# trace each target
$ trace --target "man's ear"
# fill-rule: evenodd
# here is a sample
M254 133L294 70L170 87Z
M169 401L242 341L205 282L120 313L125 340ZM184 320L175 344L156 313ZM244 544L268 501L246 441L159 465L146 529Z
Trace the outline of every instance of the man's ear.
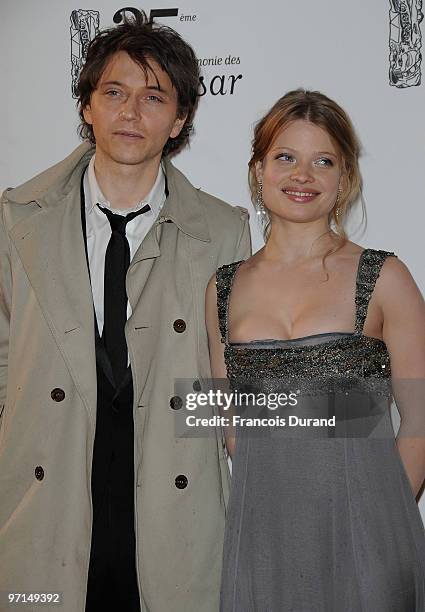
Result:
M172 130L170 134L170 138L176 138L180 133L185 123L187 118L187 114L186 114L182 117L177 117L174 123Z
M92 117L90 104L87 104L83 109L82 111L84 119L85 120L87 124L92 125L93 121L92 122Z

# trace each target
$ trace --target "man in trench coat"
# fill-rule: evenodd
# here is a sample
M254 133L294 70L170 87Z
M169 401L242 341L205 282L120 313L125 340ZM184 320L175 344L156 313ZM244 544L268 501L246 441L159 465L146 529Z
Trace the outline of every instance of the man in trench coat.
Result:
M86 141L63 161L19 187L5 191L1 200L0 237L0 572L1 611L8 609L7 593L40 594L45 602L50 594L59 594L62 612L85 612L93 517L91 482L96 423L99 417L95 327L96 319L81 214L81 180L94 153L100 164L107 156L108 135L103 129L109 120L95 101L100 87L97 83L89 103L81 109L87 122L99 135L94 146ZM175 395L174 380L181 378L209 378L210 370L204 315L204 294L209 279L220 265L249 257L250 243L247 212L234 208L193 187L164 154L164 142L155 158L166 180L166 201L132 258L125 282L131 313L124 327L133 386L131 411L134 429L134 509L135 568L142 612L215 612L218 608L223 533L229 474L222 436L181 438L175 436L175 415L181 404ZM164 73L151 61L157 85L150 86L144 69L124 56L125 70L112 96L116 123L149 133L149 111L137 106L145 88L161 90ZM177 120L161 128L167 140L185 124ZM118 134L122 151L130 149L137 134ZM152 127L147 145L160 142ZM30 601L13 609L38 610ZM145 104L157 103L150 93ZM58 609L58 605L45 605L44 609Z

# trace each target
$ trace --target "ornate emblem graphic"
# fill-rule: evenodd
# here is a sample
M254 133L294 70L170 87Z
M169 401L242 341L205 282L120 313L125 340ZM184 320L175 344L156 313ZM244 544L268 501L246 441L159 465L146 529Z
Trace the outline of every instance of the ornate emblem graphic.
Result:
M70 17L71 25L70 29L71 37L71 66L72 88L72 96L77 99L77 86L80 72L85 61L87 53L87 48L90 42L99 32L99 12L92 10L73 10Z
M423 19L422 6L422 0L390 0L390 64L389 77L390 85L399 88L404 88L421 85L422 39L420 25Z

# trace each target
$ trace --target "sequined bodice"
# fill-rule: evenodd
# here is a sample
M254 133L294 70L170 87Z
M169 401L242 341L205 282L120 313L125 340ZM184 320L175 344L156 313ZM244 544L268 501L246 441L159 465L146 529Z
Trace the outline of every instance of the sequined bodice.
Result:
M233 280L237 270L242 261L223 266L217 270L216 278L218 315L222 342L226 345L224 353L228 377L232 381L270 378L290 380L307 379L317 389L324 380L329 385L329 380L362 381L362 387L375 388L388 380L391 374L389 355L385 343L379 339L363 335L363 329L367 314L368 305L383 264L386 258L395 254L389 252L367 249L362 252L359 262L356 281L355 302L356 308L355 331L351 333L339 333L319 334L287 341L267 340L239 343L230 343L228 339L228 306Z

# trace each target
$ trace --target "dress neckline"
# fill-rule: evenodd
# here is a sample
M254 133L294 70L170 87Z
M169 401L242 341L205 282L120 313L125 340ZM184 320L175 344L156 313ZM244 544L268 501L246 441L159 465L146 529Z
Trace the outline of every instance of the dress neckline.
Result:
M329 336L352 337L356 335L355 332L349 332L333 331L331 332L326 332L315 334L299 337L287 339L268 338L266 339L256 339L248 341L234 342L227 342L231 346L248 345L258 343L293 343L304 340ZM381 340L378 338L373 338L376 340Z
M246 260L241 260L234 263L234 270L231 277L225 307L226 342L227 345L232 346L239 346L248 345L256 343L279 342L282 343L291 343L303 340L322 337L330 335L337 335L343 337L349 337L362 336L383 342L381 339L370 336L364 336L361 329L360 333L355 331L351 332L332 331L293 338L283 339L256 339L249 341L233 342L229 342L229 307L232 289L235 277L239 268ZM366 252L372 250L364 248L360 254L357 266L355 285L355 300L356 304L355 321L357 322L358 315L357 308L357 289L360 278L361 265ZM338 340L336 338L330 341Z

